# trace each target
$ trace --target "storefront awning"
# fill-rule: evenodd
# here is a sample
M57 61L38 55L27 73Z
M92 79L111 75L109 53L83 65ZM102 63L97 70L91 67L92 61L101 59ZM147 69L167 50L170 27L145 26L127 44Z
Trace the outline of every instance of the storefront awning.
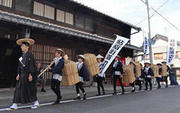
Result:
M112 44L114 41L115 40L107 38L94 34L90 34L92 33L85 32L70 28L61 26L55 24L49 23L35 19L28 17L23 16L12 13L7 12L0 10L0 19L3 20L12 22L25 25L38 28L44 29L52 31L59 32L61 33L70 35L79 37L92 40L101 42L109 44ZM142 49L132 45L128 44L124 46L127 48L132 49L133 49L137 50L142 51Z

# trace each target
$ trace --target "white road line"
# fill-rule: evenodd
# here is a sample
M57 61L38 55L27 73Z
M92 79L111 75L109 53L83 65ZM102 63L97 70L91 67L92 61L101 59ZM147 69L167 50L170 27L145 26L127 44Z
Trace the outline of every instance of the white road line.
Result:
M88 97L87 100L95 99L107 97L114 96L112 94L108 94L106 95L102 95L98 96ZM59 102L62 103L68 103L77 101L79 100L75 100L71 99L72 100L66 100ZM31 108L32 105L27 105L25 106L19 106L18 109ZM45 103L39 105L41 106L46 106L51 105L54 103L52 102L48 102L50 103ZM1 110L0 108L0 112L3 111L9 111L12 109L8 108L2 108ZM147 91L145 90L138 91L140 90L134 92L134 93ZM131 93L131 91L129 92L125 92L125 94L127 94ZM117 95L123 95L121 93L117 93ZM153 89L151 90L155 90L157 89Z

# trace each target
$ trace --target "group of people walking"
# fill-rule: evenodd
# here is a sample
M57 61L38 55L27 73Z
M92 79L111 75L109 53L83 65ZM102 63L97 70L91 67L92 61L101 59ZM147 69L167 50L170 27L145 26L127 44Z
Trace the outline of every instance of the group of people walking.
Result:
M34 102L34 105L30 108L35 109L39 107L39 103L37 97L37 89L36 84L37 78L37 74L41 73L42 71L40 64L36 65L35 61L33 56L29 50L29 47L34 44L34 40L29 38L25 38L23 39L19 39L16 43L21 46L22 54L23 52L22 57L19 58L19 63L16 80L17 80L17 83L14 94L13 103L11 107L10 105L10 109L18 109L18 103L29 103ZM57 49L55 52L55 57L52 63L54 65L49 65L48 68L49 71L52 72L51 88L54 93L55 93L57 98L56 99L54 103L55 104L59 104L61 99L62 99L60 88L60 84L62 80L63 70L65 64L64 63L64 51L61 49ZM136 76L136 66L134 62L135 61L131 61L129 65L132 65L134 69L134 77L136 78L133 82L129 83L132 88L132 92L135 92L135 85L138 85L140 91L142 88L142 82L145 81L145 90L148 90L149 87L151 91L152 89L152 79L154 76L154 72L149 63L145 63L144 69L141 64L141 76L137 77ZM75 84L76 94L77 92L77 97L73 99L79 100L83 97L83 100L86 100L86 92L83 86L83 84L90 80L90 78L88 74L88 71L84 62L84 58L85 59L83 55L78 55L78 60L76 64L77 66L79 78L79 82ZM117 80L118 80L122 89L122 94L126 93L125 92L125 89L123 83L123 75L124 71L123 69L123 65L120 60L120 56L116 56L115 60L112 66L112 70L111 73L113 80L113 85L114 93L112 94L116 95L117 93L116 86L117 88ZM160 82L165 81L166 85L167 88L168 86L167 77L170 76L171 81L171 85L178 85L173 68L171 67L167 67L167 72L168 72L166 76L162 76L162 72L163 70L162 65L166 65L164 61L163 64L158 64L159 74L156 78L158 86L158 88L161 88ZM103 81L105 80L105 74L98 74L94 76L97 83L97 91L98 91L97 95L105 95L105 89L103 85ZM102 62L104 57L100 54L96 56L99 68L101 68L103 63ZM45 92L43 83L40 91ZM81 96L80 90L82 93L82 97Z

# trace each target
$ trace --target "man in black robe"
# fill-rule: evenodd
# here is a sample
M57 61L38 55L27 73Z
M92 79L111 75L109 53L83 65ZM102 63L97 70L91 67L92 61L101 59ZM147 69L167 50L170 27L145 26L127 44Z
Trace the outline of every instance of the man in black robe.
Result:
M16 80L17 80L16 88L15 89L13 101L13 105L9 108L14 109L18 109L17 104L18 103L22 103L22 104L34 102L34 105L30 108L34 109L39 107L39 103L37 99L37 91L36 82L37 78L36 73L36 67L33 55L31 53L29 50L29 47L34 44L34 40L29 38L25 38L23 39L18 39L16 43L21 46L22 54L23 52L22 57L19 58L19 63Z

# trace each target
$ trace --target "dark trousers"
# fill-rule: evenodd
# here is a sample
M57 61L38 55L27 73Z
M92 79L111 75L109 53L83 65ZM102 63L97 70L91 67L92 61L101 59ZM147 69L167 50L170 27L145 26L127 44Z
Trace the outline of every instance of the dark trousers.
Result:
M151 78L145 78L145 82L146 90L148 89L148 84L150 86L150 90L152 90L152 85Z
M162 79L163 83L164 81L166 85L167 88L168 86L168 78L167 80L168 77L167 76L163 76Z
M76 87L76 93L79 94L80 93L80 89L84 95L85 91L83 87L83 82L79 82L75 85Z
M135 82L131 83L130 84L131 87L135 87Z
M113 83L114 89L114 93L116 93L116 85L117 87L116 82L118 78L120 85L122 89L122 92L124 92L124 87L122 83L122 78L120 76L114 75L113 78Z
M143 89L142 88L142 85L141 80L137 80L136 79L135 84L139 86L139 90Z
M60 85L60 81L56 79L52 79L51 82L51 88L53 91L57 96L57 100L61 99Z
M161 79L160 77L156 77L156 81L158 85L158 89L159 88L161 87L160 83Z
M177 78L176 80L176 75L170 75L170 79L171 83L169 84L174 85L178 85Z
M99 96L101 93L100 88L102 88L102 92L105 93L103 83L104 78L103 77L99 77L98 75L97 80L97 88Z

